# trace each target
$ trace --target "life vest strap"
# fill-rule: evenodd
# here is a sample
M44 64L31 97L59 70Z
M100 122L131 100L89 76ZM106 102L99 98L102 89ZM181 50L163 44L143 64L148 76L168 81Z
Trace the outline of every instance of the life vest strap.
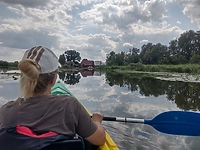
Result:
M35 134L31 129L25 126L23 126L17 125L16 127L16 131L20 134L22 134L30 137L37 138L42 138L49 137L57 135L57 133L56 132L52 132L52 131L39 135Z

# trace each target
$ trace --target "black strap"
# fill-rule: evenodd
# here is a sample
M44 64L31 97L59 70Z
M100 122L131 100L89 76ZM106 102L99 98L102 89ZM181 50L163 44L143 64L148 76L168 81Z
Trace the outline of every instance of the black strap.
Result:
M34 138L24 135L17 133L15 127L11 127L7 128L4 128L0 129L0 149L3 150L15 150L13 149L20 150L67 150L71 149L76 150L85 150L84 140L79 136L78 139L74 139L69 136L65 135L57 135L45 138Z

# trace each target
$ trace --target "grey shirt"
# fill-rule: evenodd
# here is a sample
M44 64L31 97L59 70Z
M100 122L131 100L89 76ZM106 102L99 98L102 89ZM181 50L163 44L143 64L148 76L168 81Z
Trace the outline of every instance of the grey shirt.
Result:
M0 128L8 126L21 125L26 126L33 130L35 133L40 134L50 131L53 131L60 134L64 134L74 136L76 133L84 138L86 138L93 134L97 129L96 125L80 102L73 98L66 95L46 95L42 96L32 97L25 101L20 98L15 101L10 101L4 105L0 109Z

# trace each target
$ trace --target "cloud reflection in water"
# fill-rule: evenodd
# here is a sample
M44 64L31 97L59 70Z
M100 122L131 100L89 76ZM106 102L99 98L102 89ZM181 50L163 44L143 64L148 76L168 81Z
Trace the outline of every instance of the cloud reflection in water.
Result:
M143 96L137 91L130 92L126 87L120 87L116 85L110 86L105 82L105 76L96 77L92 77L82 78L78 84L72 85L66 85L69 89L87 108L93 112L100 112L107 116L134 117L144 119L150 119L164 111L173 110L178 110L176 104L171 102L172 101L167 100L166 95L161 95L156 97L152 96ZM194 150L199 149L200 146L199 137L190 137L170 135L159 132L152 128L151 126L133 123L125 123L102 121L105 128L110 134L116 143L119 145L120 149L129 150L139 149L146 150L187 150ZM11 80L7 80L0 83L0 106L6 101L17 98L18 93L18 81Z

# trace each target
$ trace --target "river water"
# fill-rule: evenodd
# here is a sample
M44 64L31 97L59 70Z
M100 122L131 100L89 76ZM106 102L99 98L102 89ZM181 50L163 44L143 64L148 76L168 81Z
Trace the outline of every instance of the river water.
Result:
M164 81L148 77L142 74L136 74L131 76L113 73L112 72L108 73L92 72L78 73L66 72L60 74L60 79L64 82L66 87L92 112L98 112L102 113L106 116L131 117L145 119L151 119L162 112L172 110L186 110L199 111L200 105L200 100L199 83L178 82ZM103 121L104 126L121 150L131 150L198 150L200 147L199 137L182 136L166 134L159 132L150 126L136 123L124 123ZM13 79L12 75L4 75L0 74L0 105L10 100L16 99L18 95L18 80Z

